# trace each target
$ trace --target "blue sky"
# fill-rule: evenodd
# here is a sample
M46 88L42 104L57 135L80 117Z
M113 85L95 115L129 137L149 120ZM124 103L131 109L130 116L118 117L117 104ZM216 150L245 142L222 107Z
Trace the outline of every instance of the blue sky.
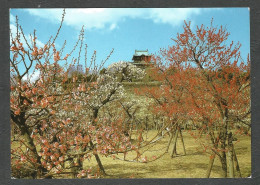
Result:
M123 61L131 61L135 49L142 50L148 49L151 54L158 52L160 48L166 48L174 42L170 38L176 38L177 33L183 31L183 20L191 21L192 27L203 24L207 26L210 24L212 17L214 20L214 25L224 25L230 33L229 42L232 40L236 42L239 41L242 45L241 52L244 59L246 59L247 55L250 51L250 30L249 9L247 8L164 8L130 8L126 9L122 8L87 8L83 9L66 9L66 13L64 25L57 41L57 47L61 46L66 39L67 41L67 48L71 49L78 37L82 25L85 25L85 41L88 45L88 59L95 49L97 52L97 62L104 60L114 47L114 51L106 66L114 62ZM13 31L15 27L14 21L16 14L19 18L19 22L22 26L26 35L29 35L35 28L37 31L38 45L41 46L47 41L50 36L55 34L59 26L63 9L10 9L10 27Z

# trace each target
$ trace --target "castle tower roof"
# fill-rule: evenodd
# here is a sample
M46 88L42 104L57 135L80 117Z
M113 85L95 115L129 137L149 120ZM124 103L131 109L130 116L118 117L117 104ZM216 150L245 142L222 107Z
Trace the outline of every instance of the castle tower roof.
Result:
M148 48L147 50L135 50L135 52L134 56L142 56L140 55L150 56L148 52Z

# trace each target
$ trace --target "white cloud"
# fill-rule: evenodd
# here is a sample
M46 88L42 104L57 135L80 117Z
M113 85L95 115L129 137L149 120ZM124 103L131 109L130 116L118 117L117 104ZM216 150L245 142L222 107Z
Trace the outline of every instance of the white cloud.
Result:
M15 35L16 35L17 29L17 28L14 24L10 24L10 29L12 34Z
M154 8L150 11L152 12L150 15L152 20L153 18L154 22L159 23L171 24L172 26L176 26L183 23L183 21L187 19L193 17L191 16L197 15L201 13L202 9L194 8L180 8L182 9L176 8L172 9L168 8Z
M116 29L118 26L114 23L112 24L111 24L109 29L112 30Z
M37 46L43 48L45 44L41 41L38 39L36 39L36 42ZM27 38L28 38L28 37L27 36Z
M35 72L24 76L23 79L24 81L28 81L29 80L31 82L35 82L38 78L39 80L40 75L40 71L38 70L35 71Z
M86 8L82 9L80 8L78 9L66 9L65 24L76 28L80 29L82 25L85 25L85 28L89 30L94 29L108 29L112 30L118 27L118 23L125 20L126 18L130 18L149 19L157 23L169 24L175 26L182 24L184 20L191 18L196 15L200 14L204 11L213 10L213 8ZM54 23L59 23L61 19L63 9L23 9L26 11L35 16L47 19Z
M10 14L10 23L15 23L15 19L16 19L14 15Z
M100 13L105 11L105 8L88 8L84 9L78 9L78 12L81 13L87 14Z
M13 24L11 22L10 26L10 30L12 34L13 37L16 37L17 31L17 27ZM36 41L36 45L39 47L44 47L45 44L40 40L37 38ZM29 44L31 43L31 38L29 34L25 34L25 36L26 40L30 43ZM26 43L25 45L25 41L22 35L21 38L21 42L22 42L24 47L27 49L28 49ZM11 43L11 38L10 41Z

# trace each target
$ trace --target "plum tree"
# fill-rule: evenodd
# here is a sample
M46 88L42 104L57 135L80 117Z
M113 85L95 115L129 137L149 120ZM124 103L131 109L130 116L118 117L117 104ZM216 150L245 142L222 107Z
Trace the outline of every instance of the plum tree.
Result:
M12 161L12 172L15 177L23 176L20 172L19 168L28 168L31 173L32 178L54 178L60 175L68 174L72 177L83 177L92 178L106 173L101 161L99 155L110 155L132 149L132 145L129 138L123 132L122 123L123 121L121 116L114 120L108 119L99 115L100 109L110 103L121 98L124 94L121 82L126 79L127 80L133 77L140 78L144 75L143 71L130 64L123 62L116 63L109 66L107 71L101 74L99 72L103 65L109 58L113 51L108 56L98 67L96 64L96 51L87 66L87 58L85 53L85 73L81 74L73 73L69 76L70 68L74 65L78 65L83 44L84 34L84 29L81 30L79 38L71 52L63 56L63 52L66 45L66 42L60 50L55 49L55 41L59 34L64 20L65 12L63 12L61 24L55 37L50 37L49 41L42 47L38 46L37 39L35 30L31 39L26 38L22 28L18 23L18 18L16 23L17 30L14 37L11 32L11 44L10 48L11 54L10 60L11 68L11 90L10 94L11 112L11 121L17 126L19 135L18 139L12 141L13 146L11 151ZM94 173L89 169L83 169L83 161L94 156L99 166L99 172ZM79 53L77 58L72 57L74 52L78 49ZM119 77L115 73L119 71L123 75ZM36 74L38 74L36 79L31 78Z
M154 74L157 74L157 80L165 82L162 86L155 91L151 89L145 92L151 97L155 99L157 103L154 110L158 112L162 112L171 118L175 118L179 120L192 120L200 131L198 135L191 132L196 139L200 138L202 133L206 133L206 140L201 143L204 151L212 151L209 168L211 169L216 154L219 157L222 165L222 176L227 177L228 170L226 153L228 153L232 161L233 156L232 147L228 147L228 143L236 124L242 124L250 127L250 62L248 57L247 62L243 60L240 54L240 50L241 44L234 44L233 42L226 44L229 34L222 26L218 27L213 26L213 21L209 27L202 25L194 31L190 28L190 23L185 22L183 33L177 35L177 39L173 39L174 44L167 49L160 49L160 55L153 57L154 64ZM233 174L232 171L228 173L232 178ZM235 135L239 132L235 130ZM211 174L209 169L207 174Z

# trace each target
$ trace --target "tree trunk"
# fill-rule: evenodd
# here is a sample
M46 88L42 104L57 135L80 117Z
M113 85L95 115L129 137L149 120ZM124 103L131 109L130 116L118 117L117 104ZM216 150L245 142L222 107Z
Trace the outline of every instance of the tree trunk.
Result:
M228 153L229 169L229 176L230 178L234 178L234 170L233 155L233 146L232 142L233 142L232 132L231 131L228 135Z
M216 154L213 152L212 157L210 159L208 168L206 174L206 178L209 178L210 176L211 171L214 163L215 157Z
M104 168L98 155L99 154L94 154L95 157L99 167L103 175L107 175Z
M178 133L179 131L177 127L176 127L174 139L173 143L173 147L171 155L172 159L175 153L176 155L177 153L176 149L177 141Z
M102 174L105 175L106 175L105 170L101 161L98 154L97 153L93 153L95 157L97 163ZM99 108L95 108L94 110L93 108L93 116L92 125L96 125L95 120L96 119L97 119L99 111ZM94 144L93 143L91 137L90 139L90 143L89 141L91 149L94 150L95 148ZM105 104L104 102L103 104Z
M186 151L183 137L182 132L180 127L179 133L180 131L180 136L183 147L184 156L185 154L186 156Z
M206 174L206 178L209 178L210 176L210 174L212 170L214 162L216 155L216 153L215 152L217 151L219 140L219 138L214 138L214 131L213 131L211 132L210 133L211 141L214 147L214 149L215 151L212 151L212 156L210 158L209 164Z
M225 178L227 177L227 161L226 152L227 146L226 148L227 143L226 145L227 137L227 129L228 127L226 114L223 118L222 122L222 126L220 130L219 136L220 140L220 148L221 150L220 155L220 159L222 167L222 177Z
M238 160L235 152L234 145L233 148L233 157L236 171L241 179L242 176L241 173L239 166Z
M166 152L168 152L169 148L170 145L173 138L174 134L173 132L170 132L170 137L167 145Z
M221 132L219 137L220 137L221 144L220 147L221 150L220 155L220 159L222 167L222 171L221 171L223 179L224 178L228 177L227 176L227 164L226 153L225 149L226 151L226 142L225 144L226 138L226 134L223 132Z
M33 178L42 178L42 177L47 171L48 170L44 168L41 164L41 157L38 155L35 144L34 144L33 140L30 136L29 131L25 124L25 123L17 126L19 127L19 128L23 134L23 136L25 140L27 147L29 147L30 151L32 152L34 157L37 161L36 168L37 172L34 174Z
M100 169L103 175L107 175L101 161L98 154L96 154L98 153L94 154L95 158ZM95 148L93 143L94 142L90 141L90 145L93 150Z

